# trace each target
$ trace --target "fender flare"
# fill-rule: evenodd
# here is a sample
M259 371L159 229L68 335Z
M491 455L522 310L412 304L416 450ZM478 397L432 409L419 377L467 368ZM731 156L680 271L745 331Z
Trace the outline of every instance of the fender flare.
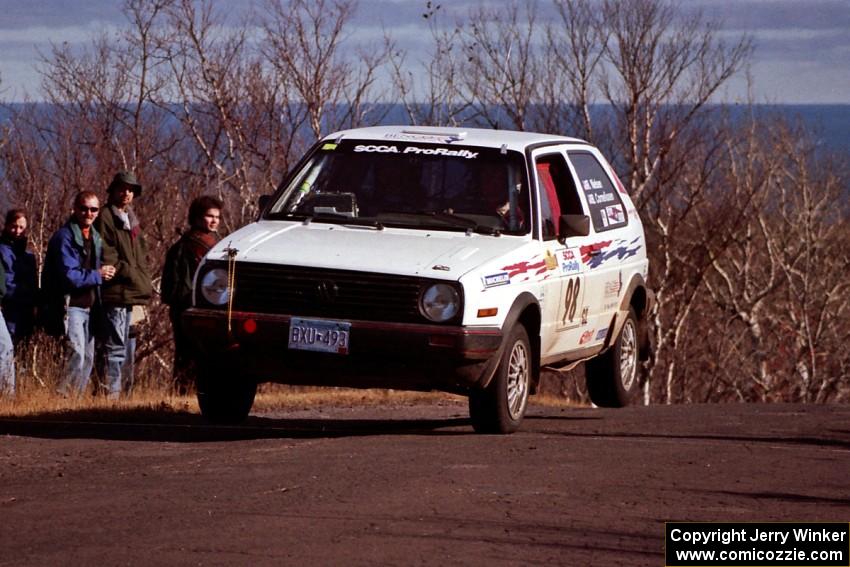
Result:
M633 299L636 293L641 294L638 298L638 303L634 305L637 318L639 349L639 360L647 360L651 355L652 348L649 330L649 314L654 304L654 294L647 286L642 274L636 272L632 277L623 295L617 311L610 325L603 350L609 349L619 335L630 309L633 305Z
M540 311L538 300L529 292L526 291L519 294L515 299L502 326L503 333L515 325L528 306L533 304Z
M539 326L541 316L539 302L531 292L524 291L516 297L501 327L503 337L507 336L508 331L516 325L530 306L534 306L537 314L538 330L527 329L533 354L532 377L534 388L539 381L540 369L540 358L541 352ZM479 382L482 388L486 388L492 379L504 352L505 346L504 339L495 356L493 356L483 371Z
M621 311L628 311L631 305L633 296L638 289L645 294L640 306L635 311L639 320L645 319L646 315L651 309L654 299L654 295L649 291L644 278L640 273L636 273L632 277L623 295L619 309Z

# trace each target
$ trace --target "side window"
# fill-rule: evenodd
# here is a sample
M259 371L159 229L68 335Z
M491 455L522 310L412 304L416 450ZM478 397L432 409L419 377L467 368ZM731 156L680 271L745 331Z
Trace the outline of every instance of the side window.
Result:
M562 154L549 154L537 158L536 169L538 178L542 212L543 229L542 234L544 240L552 239L557 237L559 229L560 216L564 214L582 214L582 207L572 177Z
M624 206L609 176L594 155L588 152L568 152L568 156L574 167L588 204L595 231L599 232L625 226L627 222Z

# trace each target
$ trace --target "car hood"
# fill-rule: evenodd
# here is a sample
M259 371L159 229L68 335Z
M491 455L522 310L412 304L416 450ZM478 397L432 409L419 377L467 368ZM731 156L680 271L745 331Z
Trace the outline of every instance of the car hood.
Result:
M373 227L336 224L275 221L260 221L251 224L222 239L207 255L207 259L226 259L230 250L235 250L235 259L240 261L418 276L454 280L487 261L521 247L528 242L526 237L498 236L432 230L388 228L379 230Z

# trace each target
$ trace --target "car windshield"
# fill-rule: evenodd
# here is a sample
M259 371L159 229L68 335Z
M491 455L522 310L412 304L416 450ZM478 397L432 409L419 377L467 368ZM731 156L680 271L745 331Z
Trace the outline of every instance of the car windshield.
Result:
M338 143L323 143L293 178L266 215L270 219L311 219L318 222L472 231L488 234L526 234L530 223L530 209L523 157L519 152L487 148L459 146L454 144L424 144L348 140Z

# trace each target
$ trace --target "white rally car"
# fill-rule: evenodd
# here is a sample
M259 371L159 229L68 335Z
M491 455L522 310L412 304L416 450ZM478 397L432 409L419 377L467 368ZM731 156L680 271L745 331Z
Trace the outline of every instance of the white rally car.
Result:
M194 307L186 311L183 320L196 348L198 400L203 415L214 422L237 422L249 415L258 382L445 391L468 395L471 420L476 431L508 433L518 428L543 366L562 367L586 360L587 385L592 401L601 406L625 405L637 390L639 360L649 355L646 326L652 295L646 283L648 265L642 224L628 195L600 151L581 140L553 135L493 130L389 126L347 130L329 135L314 146L272 196L262 200L260 219L232 234L210 251L196 273Z

